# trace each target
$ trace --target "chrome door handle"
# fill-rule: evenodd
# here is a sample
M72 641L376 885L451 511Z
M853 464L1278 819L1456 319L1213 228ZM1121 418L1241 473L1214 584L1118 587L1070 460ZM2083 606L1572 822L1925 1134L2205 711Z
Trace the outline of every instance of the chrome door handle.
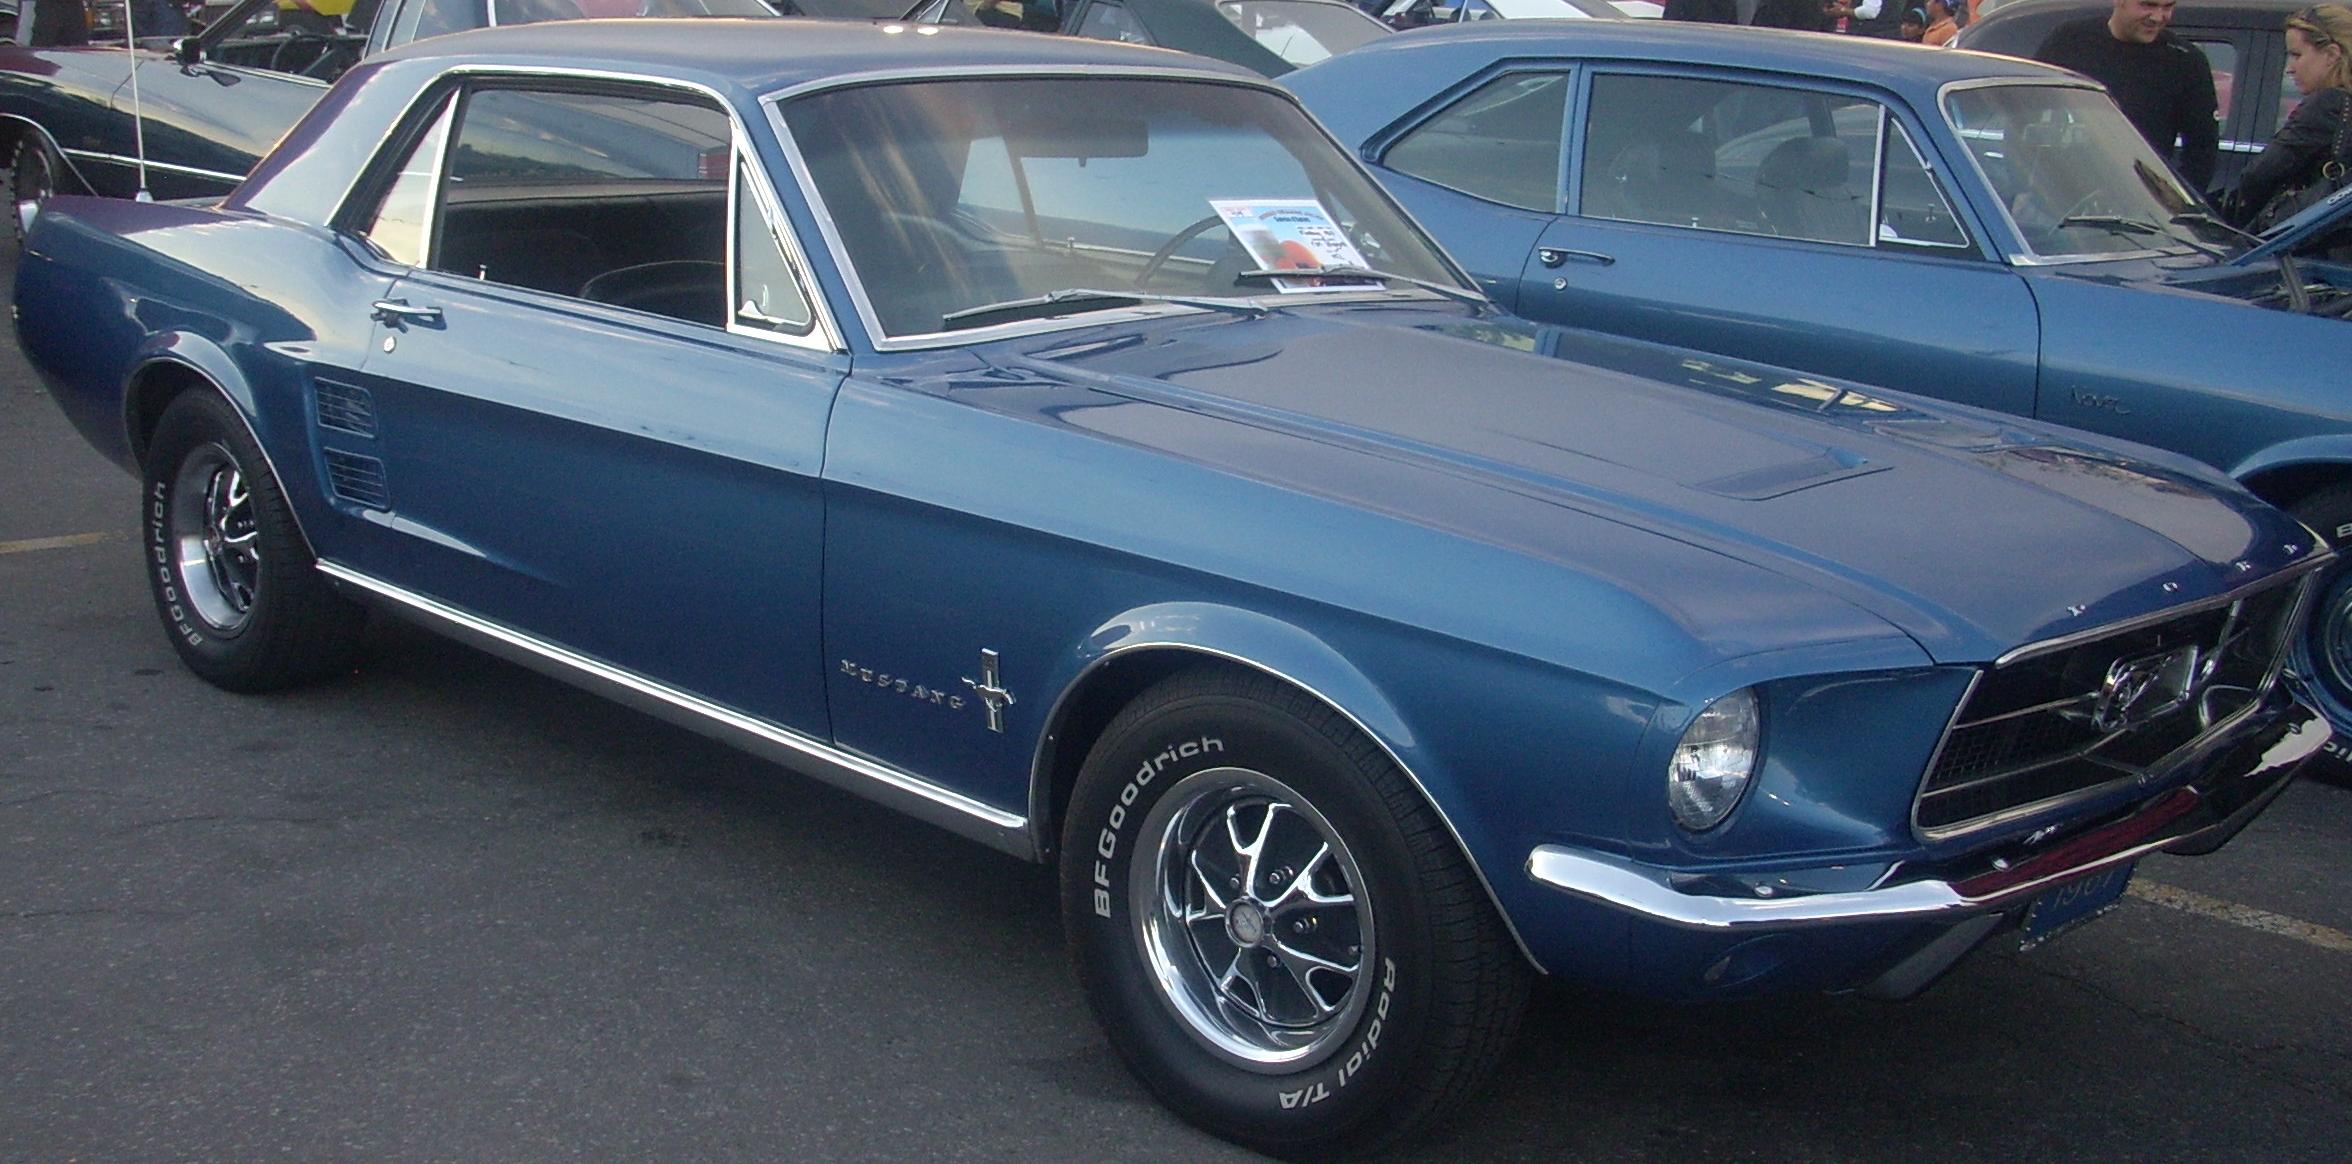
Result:
M422 325L440 326L443 322L443 314L441 308L412 306L404 300L378 300L371 304L371 318L389 324L415 323Z
M1616 261L1613 256L1596 252L1565 248L1543 247L1537 251L1538 261L1546 268L1557 268L1570 260L1602 266L1612 265Z

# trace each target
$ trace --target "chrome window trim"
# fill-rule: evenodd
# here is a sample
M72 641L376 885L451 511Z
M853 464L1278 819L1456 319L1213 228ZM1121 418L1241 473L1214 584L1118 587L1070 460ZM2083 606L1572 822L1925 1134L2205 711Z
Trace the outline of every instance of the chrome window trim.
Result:
M1246 667L1294 687L1341 715L1366 739L1372 741L1429 805L1464 858L1468 862L1494 910L1526 961L1547 977L1550 971L1536 958L1482 866L1445 809L1431 793L1419 775L1390 747L1389 743L1344 704L1297 677L1253 659L1213 647L1177 640L1141 640L1121 643L1088 663L1059 693L1047 715L1032 757L1030 785L1030 821L1042 822L1050 819L1047 802L1053 783L1047 767L1047 749L1056 742L1067 702L1110 662L1140 650L1177 650ZM1033 860L1045 861L1048 837L1038 832Z
M440 134L440 146L430 163L430 184L426 191L421 225L422 241L420 260L415 266L430 271L439 232L436 227L451 142L453 138L459 100L463 93L462 87L451 87L442 94L440 111L424 128L424 136L416 144L420 146L436 132ZM394 264L409 266L377 244L373 237L363 231L353 230L351 234L375 254ZM405 110L395 125L405 122L408 115ZM397 171L391 177L391 184L397 184L398 175ZM392 185L386 185L384 194L389 195ZM339 211L335 218L344 217Z
M325 576L401 607L403 612L478 648L711 737L840 788L877 801L1014 856L1034 859L1035 847L1028 818L1001 810L901 769L835 747L786 726L715 703L691 693L598 660L334 562L318 561L317 568Z
M913 81L1089 77L1148 80L1171 80L1224 85L1271 94L1291 104L1321 138L1357 167L1371 193L1421 235L1464 291L1483 296L1485 292L1355 158L1287 91L1266 81L1185 69L1091 64L1065 65L997 65L961 68L936 65L850 73L799 83L761 96L772 131L811 212L870 344L878 352L917 351L962 346L990 340L1064 331L1162 316L1205 313L1210 309L1165 303L1142 303L1133 307L1090 311L1070 316L1020 321L970 329L893 335L885 331L797 143L780 108L790 100L836 90ZM1303 297L1274 294L1234 297L1233 302L1267 307L1313 303L1444 299L1434 293L1384 288L1323 292ZM922 33L941 26L892 23L882 29Z
M2247 706L2210 726L2152 765L2137 771L2119 770L2115 778L1949 825L1930 828L1921 826L1919 814L1927 787L1972 696L1991 671L2005 665L2227 605L2274 585L2298 588L2284 620L2286 637L2293 637L2311 602L2317 571L2334 556L2325 552L2226 594L2013 650L1976 672L1956 705L1915 787L1908 821L1915 836L1930 843L1999 827L2015 821L2102 796L2140 781L2142 772L2169 769L2176 758L2196 752L2226 734L2256 712L2279 681L2292 647L2282 644ZM2056 764L2079 758L2093 746L2046 762Z
M1885 162L1891 151L1885 139L1886 134L1899 135L1914 161L1918 162L1949 219L1964 239L1958 244L1905 239L1896 244L1909 254L1914 249L1931 251L1968 252L1984 257L1987 249L1974 237L1949 191L1942 170L1919 145L1892 107L1883 107L1880 167L1874 181L1874 206L1872 246L1877 247L1887 245L1878 235L1884 212Z
M392 121L394 127L410 122L420 105L445 95L445 83L454 80L460 87L479 77L572 80L672 89L705 98L729 121L731 138L730 165L749 164L759 182L770 189L762 204L763 213L771 213L770 227L785 244L787 261L793 264L816 325L804 336L735 327L731 302L727 307L727 332L803 350L838 353L847 351L841 332L813 279L797 234L772 203L774 180L751 147L749 128L725 96L712 86L689 80L616 70L560 66L469 63L446 68L424 87ZM330 222L344 217L381 152L381 146L346 184ZM438 234L429 219L425 269L430 270L433 245ZM732 295L734 223L728 222L730 299ZM456 141L463 124L454 122L444 144L444 160ZM438 182L431 201L434 213L438 212ZM727 181L732 186L734 178L731 168Z
M2068 77L2041 78L2005 77L1965 79L1946 83L1936 91L1935 110L1947 131L1961 144L1960 152L1975 174L1982 190L1989 194L1998 192L1973 151L1966 147L1964 133L1952 120L1947 101L1955 93L1985 88L2016 87L2069 88L2105 94L2105 89L2094 81ZM2006 208L1996 196L1993 200L1994 220L2005 226L2014 248L2003 258L2011 266L2028 268L2165 257L2196 253L2195 248L2184 244L2171 248L2150 248L2138 250L2054 255L2042 255L2032 249Z

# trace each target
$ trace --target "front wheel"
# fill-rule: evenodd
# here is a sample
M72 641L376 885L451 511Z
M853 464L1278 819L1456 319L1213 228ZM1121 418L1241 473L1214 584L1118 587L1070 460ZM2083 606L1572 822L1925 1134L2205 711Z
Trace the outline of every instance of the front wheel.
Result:
M10 229L15 245L22 248L32 215L40 203L57 192L57 164L37 133L28 130L20 135L10 162Z
M157 609L185 666L216 686L245 693L283 688L347 668L355 655L365 612L333 590L319 572L270 467L230 403L208 391L192 391L171 402L158 422L145 463L143 512L148 578Z
M1473 1091L1507 1047L1525 1004L1529 974L1457 846L1425 801L1384 754L1335 711L1265 677L1203 670L1157 685L1112 722L1088 757L1066 817L1061 878L1066 931L1079 978L1112 1043L1146 1087L1184 1118L1218 1135L1274 1153L1372 1151L1440 1114Z
M2323 536L2341 557L2323 571L2307 622L2297 636L2290 665L2307 680L2332 724L2352 725L2352 485L2340 485L2321 490L2293 506L2292 514ZM2341 733L2331 749L2339 772L2352 772L2352 758L2339 748L2345 739Z

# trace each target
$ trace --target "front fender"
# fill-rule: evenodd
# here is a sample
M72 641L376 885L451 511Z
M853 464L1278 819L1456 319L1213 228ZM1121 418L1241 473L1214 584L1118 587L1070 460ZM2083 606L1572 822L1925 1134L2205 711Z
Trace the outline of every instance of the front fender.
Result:
M2352 480L2352 433L2334 432L2288 439L2256 450L2236 463L2227 467L2229 475L2252 488L2259 479L2279 471L2293 471L2308 478L2315 470L2335 469L2338 479Z

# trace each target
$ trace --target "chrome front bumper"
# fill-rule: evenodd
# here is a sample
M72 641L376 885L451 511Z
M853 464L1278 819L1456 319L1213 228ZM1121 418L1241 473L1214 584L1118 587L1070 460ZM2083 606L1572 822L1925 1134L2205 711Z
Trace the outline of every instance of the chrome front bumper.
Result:
M2203 853L2218 848L2270 803L2307 759L2322 752L2332 736L2326 721L2298 700L2288 700L2288 710L2208 753L2207 772L2198 780L2155 798L2127 817L2031 854L1981 856L1975 870L1961 876L1927 876L1905 880L1905 867L1895 866L1870 890L1785 896L1736 897L1685 892L1677 887L1678 874L1599 853L1553 845L1537 846L1526 861L1526 875L1540 885L1623 912L1634 919L1690 931L1744 935L1810 928L1912 921L1963 921L2024 904L2045 889L2157 851Z

